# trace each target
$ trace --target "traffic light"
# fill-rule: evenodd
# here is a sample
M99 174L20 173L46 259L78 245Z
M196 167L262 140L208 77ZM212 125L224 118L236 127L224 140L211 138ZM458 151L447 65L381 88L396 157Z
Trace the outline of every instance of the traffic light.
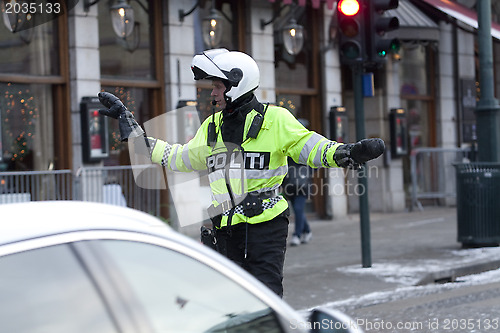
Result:
M339 0L337 6L339 41L340 59L342 63L349 64L362 63L365 59L365 35L363 19L363 10L361 1L355 0Z
M367 50L368 62L377 64L385 62L385 58L388 53L398 53L400 46L400 41L396 38L384 38L386 33L387 32L395 30L399 28L399 21L397 17L389 17L383 15L386 10L398 8L399 0L369 0L365 17L366 27Z

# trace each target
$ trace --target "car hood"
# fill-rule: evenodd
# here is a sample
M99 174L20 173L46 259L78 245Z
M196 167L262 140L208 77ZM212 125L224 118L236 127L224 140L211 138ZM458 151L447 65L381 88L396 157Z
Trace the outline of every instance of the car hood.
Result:
M40 202L33 202L6 204L0 205L0 245L3 244L55 234L87 230L117 230L148 233L153 230L155 234L173 233L171 229L159 219L151 215L133 209L98 203L75 201L42 201Z

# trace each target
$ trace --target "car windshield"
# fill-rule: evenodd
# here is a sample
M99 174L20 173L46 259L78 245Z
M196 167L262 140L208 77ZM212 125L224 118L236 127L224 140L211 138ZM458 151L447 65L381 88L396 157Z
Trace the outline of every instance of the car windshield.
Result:
M283 332L276 315L267 305L234 281L206 265L183 254L157 246L143 243L124 241L107 240L100 242L117 267L143 308L154 330L160 332Z

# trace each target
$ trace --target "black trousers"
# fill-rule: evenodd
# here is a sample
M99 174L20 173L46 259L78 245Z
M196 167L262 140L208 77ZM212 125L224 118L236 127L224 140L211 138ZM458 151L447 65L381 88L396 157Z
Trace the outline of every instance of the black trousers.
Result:
M287 216L278 216L271 221L254 224L250 224L242 223L232 226L229 231L225 228L218 229L216 233L218 247L217 250L222 254L242 267L262 282L273 291L281 297L283 296L283 271L289 222Z

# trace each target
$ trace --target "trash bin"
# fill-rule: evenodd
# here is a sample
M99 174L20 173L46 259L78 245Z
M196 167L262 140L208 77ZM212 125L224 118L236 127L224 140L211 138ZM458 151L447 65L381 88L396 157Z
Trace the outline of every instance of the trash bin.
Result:
M500 163L477 162L475 163L467 163L455 164L456 172L457 210L458 236L458 241L462 243L463 247L492 246L498 246L500 243Z

